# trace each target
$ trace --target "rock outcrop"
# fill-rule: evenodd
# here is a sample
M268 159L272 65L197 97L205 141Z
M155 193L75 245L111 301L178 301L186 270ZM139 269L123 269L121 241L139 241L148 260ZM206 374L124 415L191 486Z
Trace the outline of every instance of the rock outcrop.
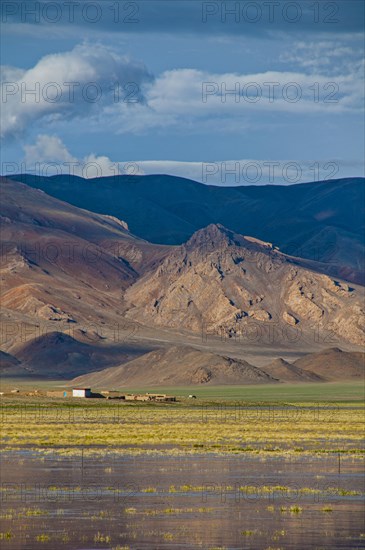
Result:
M293 258L281 253L268 243L238 235L219 225L212 225L195 233L186 244L172 249L156 269L151 270L126 290L126 297L129 308L128 317L143 323L217 333L238 333L254 323L261 325L282 325L287 326L310 338L327 338L330 333L336 340L361 345L364 341L363 288L347 284L306 268Z

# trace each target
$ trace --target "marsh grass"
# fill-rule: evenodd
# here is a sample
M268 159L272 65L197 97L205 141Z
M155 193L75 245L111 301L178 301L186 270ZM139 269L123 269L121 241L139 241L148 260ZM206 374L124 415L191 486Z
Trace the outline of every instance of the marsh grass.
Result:
M108 464L108 458L118 454L177 457L184 456L204 456L215 457L227 454L238 457L247 454L258 462L269 462L279 457L285 465L293 460L309 458L320 464L324 454L332 458L337 470L337 453L341 462L357 464L362 456L363 420L362 411L358 408L326 410L323 417L316 417L310 407L321 403L306 403L299 418L257 420L257 412L247 412L244 419L234 417L229 409L223 419L216 407L203 413L200 407L186 404L163 407L157 405L121 407L123 414L113 421L113 404L72 403L72 418L86 417L87 421L53 422L26 416L17 402L6 401L12 412L6 415L3 425L4 451L19 449L36 450L35 456L46 459L52 452L52 460L63 462L64 457L80 457L81 446L85 456L97 459L101 474L105 479L105 494L112 497L112 484L116 469ZM157 537L165 548L173 547L172 541L187 540L191 534L189 529L195 520L202 525L204 518L211 523L217 516L217 508L200 507L196 501L198 493L207 492L207 486L202 484L201 478L178 476L166 478L166 487L153 486L153 477L144 478L145 487L138 487L144 502L125 501L117 517L128 531L128 539L119 537L114 542L138 539L140 525L160 526L150 536ZM271 482L272 478L265 478L265 483L220 486L221 493L241 496L256 494L281 498L287 495L316 495L316 499L322 495L350 501L362 494L355 484L346 489L345 478L331 479L332 486L321 489L315 480L325 479L324 475L316 475L304 488ZM245 523L247 529L240 531L242 544L256 542L255 537L266 537L266 544L283 543L281 537L286 537L286 531L273 528L307 519L309 507L291 506L267 505L270 501L263 502L263 509L272 514L269 518L273 531L259 531L263 528L261 523ZM68 513L63 519L64 512L61 508L48 511L37 506L18 509L10 508L2 512L1 518L7 520L27 519L24 530L37 520L36 532L30 535L34 545L45 543L56 548L60 540L67 548L73 540L65 533L51 539L48 533L37 534L53 519L62 523L68 520ZM81 523L95 526L83 540L112 549L110 534L106 533L113 517L100 507L84 512ZM14 537L17 544L18 532L13 533L5 530L0 535L1 540ZM318 504L319 516L332 512L332 507L323 503L322 509ZM197 536L192 542L196 548L203 547L202 537ZM62 491L63 496L68 494L64 487L55 485L49 491ZM88 414L92 407L102 412L100 417ZM179 524L188 525L184 535L175 527ZM83 489L81 485L71 489L80 497ZM129 550L129 546L113 546L114 550ZM256 410L265 410L268 404L261 402ZM265 548L265 543L260 541L256 547ZM156 506L157 497L163 497L162 501ZM210 547L223 550L222 546ZM293 406L301 403L288 402ZM253 483L257 480L248 478Z
M36 516L45 516L49 515L49 511L40 509L41 508L32 508L28 509L24 509L23 512L24 516L31 516L29 517Z
M49 414L33 415L17 402L12 400L4 402L2 432L4 449L36 448L62 456L71 456L79 453L82 445L85 455L100 455L110 450L120 453L137 454L160 453L169 455L203 453L219 454L226 453L232 454L253 453L261 457L273 455L292 456L299 454L341 453L342 459L363 453L362 443L363 431L363 411L359 408L349 411L340 407L330 410L319 411L314 408L322 403L290 403L291 406L300 407L300 416L271 417L267 403L255 404L256 409L244 408L243 417L230 409L221 409L219 404L207 409L196 406L181 406L161 407L157 404L146 406L122 406L117 415L111 405L81 403L72 405L72 415L68 410L66 421L59 421ZM47 411L47 405L54 406L44 399L42 405ZM111 469L107 467L104 472L112 473ZM33 405L39 408L39 401ZM322 402L325 408L329 403Z
M36 536L35 538L37 542L45 543L50 541L51 539L50 535L47 534L47 533L43 533L41 534Z
M272 539L273 541L277 541L281 538L285 536L286 536L287 532L283 529L279 530L277 530L273 532Z
M97 543L110 543L111 541L111 537L108 535L106 535L98 531L94 536L94 542Z
M301 514L303 510L302 507L301 507L297 505L294 505L289 508L289 512L292 514Z

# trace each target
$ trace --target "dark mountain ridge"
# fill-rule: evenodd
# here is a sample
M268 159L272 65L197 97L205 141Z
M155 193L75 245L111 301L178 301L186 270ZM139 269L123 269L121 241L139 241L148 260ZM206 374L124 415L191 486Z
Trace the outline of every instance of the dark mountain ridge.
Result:
M287 254L325 263L331 275L364 284L365 178L350 178L291 185L278 185L223 187L202 184L191 180L165 175L135 176L117 176L89 179L66 175L43 177L25 174L10 177L44 191L57 198L79 207L95 212L115 216L126 221L131 232L153 243L177 245L185 242L198 230L210 224L221 224L239 234L252 235L262 240L271 242Z

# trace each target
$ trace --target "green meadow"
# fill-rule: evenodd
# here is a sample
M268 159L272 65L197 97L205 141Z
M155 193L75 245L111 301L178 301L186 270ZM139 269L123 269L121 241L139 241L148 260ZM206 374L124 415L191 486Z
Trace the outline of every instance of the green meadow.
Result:
M188 395L195 395L198 399L219 401L224 401L275 402L307 402L322 401L343 403L348 402L365 402L365 387L363 382L334 382L328 383L286 384L215 386L179 386L175 387L169 386L147 387L107 388L127 393L163 393L187 399ZM4 378L1 383L1 391L8 391L13 388L18 388L22 391L32 391L36 389L43 391L54 389L60 389L64 387L70 388L70 386L64 386L61 381L37 380L38 381ZM93 392L104 388L93 388Z
M256 385L234 386L192 386L182 387L134 388L128 388L129 393L159 392L179 396L186 397L193 395L200 399L208 400L227 401L233 400L255 402L312 402L316 401L339 402L363 402L365 397L365 389L364 385L360 383L347 382L325 383Z

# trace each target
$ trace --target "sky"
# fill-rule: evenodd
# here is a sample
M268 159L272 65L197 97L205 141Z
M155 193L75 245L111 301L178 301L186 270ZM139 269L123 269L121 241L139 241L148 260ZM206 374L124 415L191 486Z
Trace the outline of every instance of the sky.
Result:
M1 124L1 174L29 172L45 175L62 172L91 177L122 173L135 174L168 173L215 185L288 184L342 177L364 176L364 3L359 0L332 1L320 0L283 1L277 0L244 1L154 0L122 1L3 1L1 5L1 70L2 93Z

